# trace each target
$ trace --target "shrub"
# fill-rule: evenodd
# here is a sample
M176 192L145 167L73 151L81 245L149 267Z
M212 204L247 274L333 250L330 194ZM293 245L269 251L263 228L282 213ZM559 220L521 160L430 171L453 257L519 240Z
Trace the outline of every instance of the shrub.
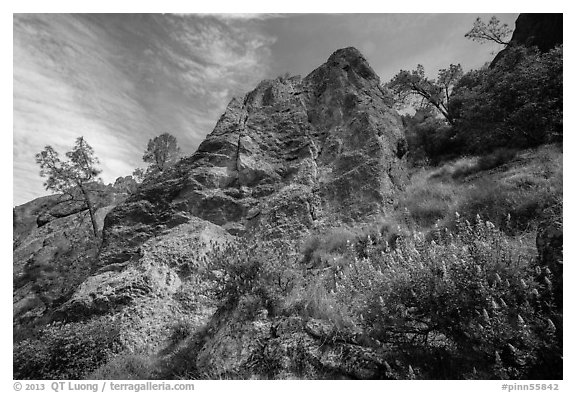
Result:
M454 135L453 128L443 120L437 117L437 113L430 108L424 108L416 111L415 116L403 115L403 122L405 126L408 147L408 157L412 164L416 166L420 166L429 162L437 163L440 159L452 156L460 150L453 137Z
M325 247L333 251L325 266L314 268L299 265L301 260L291 245L280 241L251 245L245 240L223 247L215 253L207 271L214 282L218 298L230 303L241 304L241 309L246 310L245 319L253 318L263 306L268 308L268 316L297 314L304 318L316 318L331 322L335 331L351 331L362 341L383 346L395 361L394 368L388 366L383 377L398 378L486 379L561 378L561 309L550 285L554 277L550 271L535 266L531 252L501 231L491 222L476 218L471 222L456 214L452 229L434 228L434 241L427 241L421 233L399 236L393 248L382 234L390 229L385 225L358 230L353 241L328 241L339 237L315 236L302 251Z
M109 357L120 350L120 324L110 317L102 317L85 322L65 323L55 322L40 330L37 337L22 340L14 345L14 379L79 379L106 362Z
M508 47L507 52L494 67L471 72L463 77L455 88L451 98L451 109L457 118L455 130L457 137L463 141L469 153L484 153L500 146L517 147L528 147L537 146L544 143L561 142L563 131L563 51L561 46L542 54L535 48L526 48L522 46Z
M254 244L243 238L222 246L217 246L208 256L208 264L203 275L205 279L214 282L214 286L211 290L215 298L222 302L235 304L242 298L253 298L261 300L263 305L271 315L275 315L282 306L284 297L292 290L301 274L298 262L298 255L292 244L279 240L275 240Z
M399 249L383 253L376 253L365 259L352 261L346 270L339 271L336 283L336 293L340 303L350 305L364 331L373 338L396 349L405 365L411 365L420 378L460 378L467 377L526 378L531 376L544 360L542 353L558 362L561 353L551 320L551 310L544 300L552 298L549 288L537 282L534 270L527 255L516 255L510 242L492 223L479 220L473 225L459 219L455 233L444 232L437 243L427 243L419 236L405 242ZM547 375L552 379L558 375Z
M173 343L177 343L191 335L194 331L194 325L188 320L183 318L173 324L171 328L171 332L170 341Z
M477 173L481 171L489 170L500 166L512 160L516 156L517 150L508 148L497 148L493 153L487 154L480 157L475 165L461 168L452 172L452 178L457 179Z
M427 182L425 179L420 181L416 180L407 189L404 196L399 203L400 210L407 210L410 216L415 223L423 227L429 227L433 225L438 221L443 219L452 213L457 198L456 189L452 184L439 182Z
M524 231L535 230L542 219L546 217L546 211L554 206L561 205L562 193L562 186L557 184L552 180L543 182L544 184L523 189L492 180L480 180L465 191L457 205L456 209L464 219L472 220L478 215L493 222L496 226L510 234L516 234ZM454 225L453 221L448 225Z
M347 228L331 228L327 233L314 235L307 239L300 248L303 255L303 264L315 267L321 266L331 254L344 252L348 244L355 241L358 235Z
M87 375L86 379L97 380L140 380L153 379L157 378L158 366L155 358L149 354L143 353L124 352L114 356L106 363L93 372Z

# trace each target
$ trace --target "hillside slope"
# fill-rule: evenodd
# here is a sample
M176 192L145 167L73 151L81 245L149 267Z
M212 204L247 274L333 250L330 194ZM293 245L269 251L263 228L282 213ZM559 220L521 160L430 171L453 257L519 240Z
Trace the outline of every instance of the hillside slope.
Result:
M232 100L214 129L194 154L146 180L134 192L99 209L102 243L92 242L83 211L70 206L63 212L53 208L54 198L40 199L15 209L14 374L16 379L293 378L397 379L428 378L548 378L558 376L562 331L561 289L562 285L562 151L555 145L533 150L464 158L433 168L408 169L402 122L365 58L354 47L339 50L308 76L263 81L250 94Z

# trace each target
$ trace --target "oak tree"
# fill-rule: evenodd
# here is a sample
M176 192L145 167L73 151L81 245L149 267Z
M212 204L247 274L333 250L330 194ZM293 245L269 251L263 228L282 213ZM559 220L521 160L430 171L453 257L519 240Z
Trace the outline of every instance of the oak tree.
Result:
M416 69L411 71L403 70L396 74L391 81L385 85L394 95L397 101L401 103L407 103L415 98L420 99L420 106L433 105L450 124L454 124L454 117L450 110L450 95L455 85L463 74L462 68L460 64L455 65L451 64L449 68L440 70L438 76L437 80L427 78L423 66L419 64Z

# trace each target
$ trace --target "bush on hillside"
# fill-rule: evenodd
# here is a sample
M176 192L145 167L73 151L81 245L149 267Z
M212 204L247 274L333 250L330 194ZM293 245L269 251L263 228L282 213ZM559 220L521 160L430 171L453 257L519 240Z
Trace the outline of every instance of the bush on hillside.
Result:
M561 368L557 370L544 362L561 363L556 327L552 319L558 320L550 287L536 281L537 274L527 255L516 255L513 245L492 223L480 220L472 224L459 219L455 232L444 232L437 243L428 243L422 238L409 239L399 249L384 253L376 253L365 259L352 261L348 267L338 272L336 283L336 293L340 303L349 305L363 331L372 338L396 348L405 367L410 366L418 378L529 378L538 373L539 367L546 367L548 378L558 378Z
M121 347L120 336L120 325L110 317L103 317L85 322L65 323L55 322L40 330L37 337L24 339L14 344L14 379L80 379L106 362L111 355L119 351Z
M456 139L460 139L469 153L486 153L497 147L508 147L521 148L537 146L544 143L561 142L563 130L563 53L562 45L546 53L539 52L537 48L529 48L519 46L509 48L506 54L494 67L471 71L460 80L451 97L451 109L457 119L455 129Z
M279 240L257 243L255 244L243 238L236 241L228 243L222 246L216 245L214 249L207 257L208 263L202 277L214 283L212 291L214 297L222 303L235 304L242 298L250 298L255 300L255 309L261 306L267 309L269 315L276 315L281 308L285 297L295 286L301 276L298 254L290 243Z

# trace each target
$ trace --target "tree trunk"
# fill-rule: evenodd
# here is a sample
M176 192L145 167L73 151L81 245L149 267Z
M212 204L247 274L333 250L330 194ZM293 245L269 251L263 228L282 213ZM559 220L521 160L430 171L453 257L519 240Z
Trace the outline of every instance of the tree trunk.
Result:
M88 192L87 192L82 184L78 184L84 196L86 204L88 208L94 234L95 237L98 238L98 230L96 220L94 214L94 208L90 199Z

